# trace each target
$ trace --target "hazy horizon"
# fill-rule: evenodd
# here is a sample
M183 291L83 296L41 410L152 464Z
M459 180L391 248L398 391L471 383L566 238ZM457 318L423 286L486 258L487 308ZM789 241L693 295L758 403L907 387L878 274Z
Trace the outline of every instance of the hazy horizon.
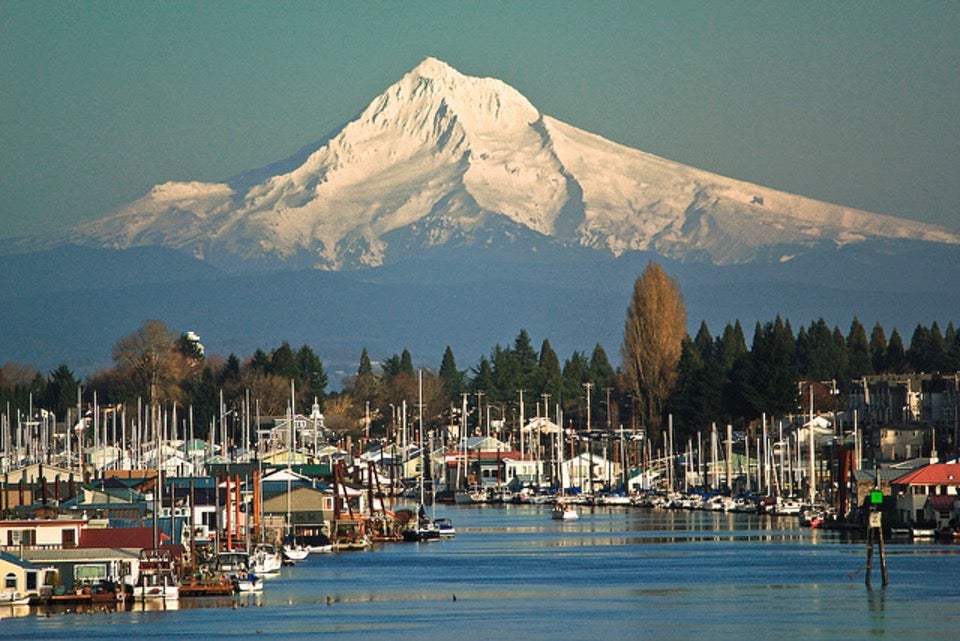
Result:
M789 4L680 2L667 5L638 3L484 3L475 5L422 2L362 4L238 3L95 3L7 2L0 6L0 75L8 91L3 104L0 237L32 234L101 216L145 194L154 185L172 180L218 180L281 159L347 122L376 96L427 56L438 57L466 74L500 78L527 96L541 112L614 141L708 171L842 205L960 229L960 3Z

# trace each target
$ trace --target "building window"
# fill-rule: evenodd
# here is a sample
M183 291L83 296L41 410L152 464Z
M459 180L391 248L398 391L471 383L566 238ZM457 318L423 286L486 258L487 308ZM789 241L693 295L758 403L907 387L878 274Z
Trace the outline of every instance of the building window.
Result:
M11 572L6 575L4 581L4 589L16 589L17 585L17 578L15 574Z

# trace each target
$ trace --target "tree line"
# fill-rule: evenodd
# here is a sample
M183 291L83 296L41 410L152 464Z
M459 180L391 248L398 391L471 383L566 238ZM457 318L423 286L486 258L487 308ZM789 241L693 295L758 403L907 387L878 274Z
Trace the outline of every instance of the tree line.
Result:
M429 428L456 421L465 404L470 431L485 430L490 424L517 427L523 401L525 418L544 415L575 429L603 428L643 429L657 440L667 415L672 415L678 438L684 439L714 422L742 426L762 416L796 414L800 400L798 381L831 381L842 394L853 381L875 373L960 372L960 334L951 322L943 333L937 323L917 326L907 347L897 328L888 334L878 321L869 334L856 317L846 333L820 318L794 332L789 320L779 318L755 326L749 348L740 320L730 323L715 337L703 321L694 337L688 336L680 288L653 263L637 281L626 316L620 366L614 367L599 342L590 352L576 351L562 361L546 338L536 350L527 330L521 329L511 344L496 345L469 368L459 368L452 348L447 346L436 369L415 367L408 349L375 362L362 347L356 374L344 380L342 390L327 391L328 378L318 354L308 344L296 348L285 342L270 350L258 349L248 357L206 355L195 336L173 332L162 321L147 320L138 330L118 340L112 351L114 366L93 373L82 383L64 363L46 375L29 366L9 362L0 369L0 407L26 412L28 407L51 409L60 419L78 407L78 388L82 388L82 404L89 405L95 393L99 405L145 403L192 408L198 438L205 438L208 426L224 411L239 415L239 407L249 398L263 416L284 415L294 393L297 411L306 413L316 399L329 427L365 435L392 434L404 416L412 422L422 398L424 420Z

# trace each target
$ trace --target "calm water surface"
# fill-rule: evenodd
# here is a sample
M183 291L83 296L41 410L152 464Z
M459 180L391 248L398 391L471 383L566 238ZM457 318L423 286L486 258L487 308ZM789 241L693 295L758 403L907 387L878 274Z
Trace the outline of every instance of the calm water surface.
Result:
M366 552L314 556L266 582L263 594L234 598L183 599L174 609L87 614L30 612L28 616L15 616L0 607L0 639L116 639L120 638L271 639L305 638L467 640L739 639L960 639L960 546L904 543L887 544L890 586L882 590L878 561L874 563L872 591L864 586L865 542L845 541L835 534L798 528L796 520L702 512L670 512L633 508L583 508L579 521L551 521L547 508L532 506L438 508L437 516L451 516L458 530L456 539L422 544L387 544Z

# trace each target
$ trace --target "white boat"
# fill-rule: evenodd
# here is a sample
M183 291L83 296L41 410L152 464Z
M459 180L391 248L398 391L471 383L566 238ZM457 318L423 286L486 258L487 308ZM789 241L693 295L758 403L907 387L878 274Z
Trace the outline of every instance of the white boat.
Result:
M236 581L238 591L242 593L258 592L262 592L263 588L263 578L252 573L248 573L246 574L241 574Z
M241 572L246 572L250 567L250 556L246 551L235 550L231 551L226 551L218 553L215 565L215 571L225 574L235 574Z
M403 540L407 542L421 542L440 539L440 531L436 525L428 521L420 521L403 530L402 534Z
M249 567L254 574L262 575L275 574L279 572L283 563L283 558L281 553L273 545L267 544L261 544L256 547L250 557L250 563Z
M802 503L798 500L786 498L779 498L774 512L778 515L799 515L802 513L803 507Z
M579 518L579 514L575 506L570 504L558 501L554 506L551 512L551 518L555 520L571 520Z
M460 489L455 492L454 498L455 504L467 505L487 502L487 491L479 485L475 485L469 488Z
M915 524L910 527L911 535L914 539L921 538L925 539L930 538L934 538L936 532L934 527L928 526L923 526Z
M295 562L304 560L309 555L311 551L308 547L297 545L284 545L282 553L285 558Z
M455 528L450 518L439 518L434 519L433 524L438 531L441 538L452 538L456 536Z
M372 547L373 541L369 536L351 536L337 541L333 543L333 551L357 551L366 550Z
M296 547L301 547L305 549L311 554L329 554L334 552L334 547L330 538L324 534L297 536L295 542Z
M179 581L175 571L175 566L172 554L168 549L150 548L141 551L139 563L139 572L136 582L133 587L133 599L143 601L149 599L175 600L179 599Z
M0 590L0 606L9 606L28 605L30 601L30 595L22 595L18 592L10 590Z

